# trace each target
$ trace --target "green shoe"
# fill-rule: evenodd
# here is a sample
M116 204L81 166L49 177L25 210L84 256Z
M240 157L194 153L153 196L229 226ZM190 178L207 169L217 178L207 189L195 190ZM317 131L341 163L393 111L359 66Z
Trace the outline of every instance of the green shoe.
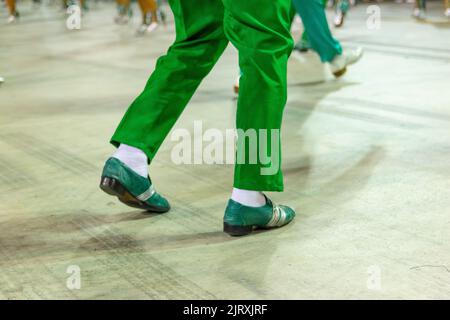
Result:
M291 207L280 205L275 205L266 196L266 204L261 207L251 207L243 205L231 199L229 200L224 217L224 232L225 232L232 236L241 236L249 234L255 229L266 229L284 226L293 220L295 216L295 212Z
M156 192L149 177L145 178L135 172L125 164L116 158L111 157L106 161L101 178L100 187L103 191L110 195L117 196L120 201L127 205L132 207L146 210L152 212L163 213L169 211L170 206L167 200Z

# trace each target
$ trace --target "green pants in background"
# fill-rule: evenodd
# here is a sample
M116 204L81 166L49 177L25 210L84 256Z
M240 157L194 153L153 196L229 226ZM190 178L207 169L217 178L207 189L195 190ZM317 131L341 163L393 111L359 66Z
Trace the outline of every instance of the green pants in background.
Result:
M296 46L300 49L305 48L311 48L319 54L322 62L329 62L333 60L336 55L340 55L342 52L341 44L335 39L333 37L329 28L325 12L325 8L328 0L293 0L294 7L301 18L305 29L299 42Z
M245 130L252 129L268 129L268 142L271 138L270 129L281 129L283 111L287 98L287 61L293 47L293 41L290 34L291 12L291 0L168 0L174 14L176 29L176 40L165 55L158 59L156 66L143 91L132 103L111 139L111 143L117 146L122 143L144 150L150 161L181 114L202 80L212 69L230 41L239 50L239 64L243 74L241 78L236 119L236 128ZM261 169L272 166L271 162L265 165L258 156L257 163L235 164L234 187L247 190L266 191L283 191L283 179L280 167L273 175L261 175ZM281 151L276 156L281 165ZM269 142L267 154L271 155L271 146ZM240 142L238 137L237 149L239 153ZM245 145L245 154L248 154L248 145Z

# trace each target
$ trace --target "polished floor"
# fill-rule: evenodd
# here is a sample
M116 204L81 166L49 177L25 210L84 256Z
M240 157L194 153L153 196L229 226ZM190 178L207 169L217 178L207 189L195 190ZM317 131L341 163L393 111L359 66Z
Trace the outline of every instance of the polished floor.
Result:
M57 2L37 6L20 0L21 22L6 26L3 7L0 16L0 74L7 80L0 88L0 299L207 299L374 299L450 298L450 22L442 17L441 2L431 2L428 21L418 22L410 17L410 4L381 3L381 26L377 31L366 28L366 3L353 8L344 27L333 32L346 48L364 46L364 58L339 80L330 79L313 54L304 55L305 64L291 58L289 66L289 100L286 108L282 135L286 192L270 195L276 202L292 204L298 212L297 220L285 228L234 239L222 233L222 214L231 189L233 169L231 165L174 165L169 155L175 143L168 138L149 170L159 191L170 199L174 209L163 215L153 215L126 207L99 191L98 184L103 162L114 150L107 142L126 108L143 87L158 58L175 38L172 20L152 35L136 38L137 14L130 25L118 26L111 21L115 10L113 3L96 2L83 17L81 30L66 30L64 15ZM194 121L203 120L204 128L232 128L236 102L231 89L237 73L237 54L231 46L201 86L176 126L192 131ZM319 73L328 81L320 83L316 78ZM300 25L294 32L298 39Z

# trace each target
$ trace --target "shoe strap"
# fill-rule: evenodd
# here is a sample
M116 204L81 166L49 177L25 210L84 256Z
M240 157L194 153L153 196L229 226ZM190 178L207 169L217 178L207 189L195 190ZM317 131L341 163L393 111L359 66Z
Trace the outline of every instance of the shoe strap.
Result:
M150 185L150 186L145 192L138 196L136 198L141 201L146 201L153 196L156 192L156 191L153 186L154 185Z
M283 225L285 223L287 215L283 208L279 206L274 204L273 207L273 212L272 217L266 226L269 227L279 227Z

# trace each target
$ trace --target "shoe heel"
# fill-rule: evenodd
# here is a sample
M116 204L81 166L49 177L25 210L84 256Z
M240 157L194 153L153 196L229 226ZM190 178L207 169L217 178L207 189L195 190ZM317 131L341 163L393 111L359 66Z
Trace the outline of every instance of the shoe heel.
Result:
M337 71L338 72L333 73L333 75L337 78L341 77L342 76L346 73L347 69L346 67L342 69Z
M253 230L253 227L251 226L234 226L224 222L224 227L223 231L228 234L232 236L242 236L250 234Z
M100 189L104 191L106 193L113 196L122 196L125 194L125 190L118 180L108 177L102 177L101 180L100 185Z

